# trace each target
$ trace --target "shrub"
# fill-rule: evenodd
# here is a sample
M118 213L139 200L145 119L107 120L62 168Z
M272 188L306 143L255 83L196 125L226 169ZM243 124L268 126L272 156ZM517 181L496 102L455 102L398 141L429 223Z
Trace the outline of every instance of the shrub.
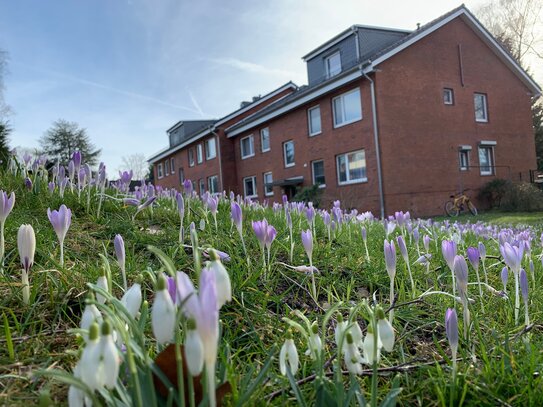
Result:
M303 188L297 191L296 195L292 199L293 201L302 202L313 202L314 207L319 207L322 193L322 189L317 185L311 185L313 186Z
M501 207L501 203L504 196L508 190L512 187L512 183L504 179L494 179L486 184L481 189L479 193L479 198L483 201L488 202L491 208L497 208Z
M523 183L512 183L508 182L505 193L501 199L500 208L505 211L538 211L543 210L543 192L531 183L521 182Z

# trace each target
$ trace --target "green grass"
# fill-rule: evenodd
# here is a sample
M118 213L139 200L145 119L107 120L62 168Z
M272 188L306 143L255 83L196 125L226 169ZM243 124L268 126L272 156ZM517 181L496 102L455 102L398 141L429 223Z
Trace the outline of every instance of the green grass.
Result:
M469 222L473 223L479 221L492 224L495 224L499 226L518 225L526 225L539 226L543 224L543 212L509 212L489 211L480 213L476 216L472 216L471 214L463 214L456 217L448 217L444 216L436 217L435 219L440 221L448 219L452 221L457 220L460 222Z
M0 284L0 405L34 405L47 392L55 405L66 404L67 387L59 381L34 375L39 369L56 368L71 371L77 361L82 339L65 331L78 327L88 282L95 283L102 269L101 252L109 258L114 281L114 295L121 297L121 276L114 257L113 238L119 232L126 243L128 280L133 283L137 275L147 270L152 274L160 273L162 265L146 246L155 245L173 259L176 268L194 276L195 270L191 250L178 245L179 218L170 199L161 199L157 208L142 213L132 222L133 211L112 200L105 201L102 218L95 217L95 197L89 210L69 191L63 199L46 191L24 191L22 180L0 172L0 190L16 192L16 205L6 224L6 258ZM280 265L289 262L289 235L283 212L270 209L244 207L244 234L250 261L248 266L236 229L230 225L230 202L221 200L216 231L210 214L204 231L199 231L199 247L213 247L230 254L232 260L225 264L232 280L233 300L221 309L221 333L218 373L232 384L234 391L228 402L233 405L262 368L274 346L276 359L288 327L282 318L299 309L311 320L322 322L326 308L341 302L340 312L347 317L350 308L374 296L386 308L389 303L389 279L385 267L383 252L384 228L380 222L367 222L370 260L366 259L358 223L345 224L329 242L321 217L317 216L313 264L317 267L318 307L308 293L308 277ZM472 321L471 338L460 342L457 383L454 387L455 405L540 405L543 395L543 384L539 373L543 365L541 315L543 308L543 269L538 257L542 253L539 241L541 214L487 213L477 217L463 216L456 218L462 222L484 221L500 226L521 224L533 226L532 256L535 266L535 282L530 278L530 317L534 324L528 332L523 332L523 305L519 326L514 325L512 302L484 292L482 303L475 285L470 287ZM405 264L398 253L396 282L397 306L393 325L397 333L394 351L382 354L378 384L380 401L384 398L396 379L402 389L396 401L403 406L449 406L451 391L450 354L444 328L445 310L454 305L450 297L435 295L414 302ZM420 224L422 250L422 235L432 232L438 238L429 245L432 258L429 273L424 266L412 265L418 295L429 289L451 292L451 276L441 256L441 241L456 231ZM296 399L287 378L280 375L275 359L264 380L250 395L247 405L296 405ZM31 223L36 232L37 244L35 263L30 273L32 305L22 305L19 261L16 244L17 229L21 223ZM490 285L500 290L502 265L496 239L485 240L471 232L465 232L458 253L464 255L466 248L484 240L489 257L486 262ZM251 221L265 218L277 228L277 237L272 246L272 266L264 280L259 246L251 227ZM47 208L57 209L62 202L73 210L73 221L65 241L65 266L60 268L58 243L46 214ZM300 230L309 228L305 215L293 214L295 248L292 265L309 264L301 243ZM321 389L308 379L298 387L308 405L314 405L324 392L332 392L334 381L326 381ZM295 379L311 378L315 366L304 353L308 345L296 330L293 335L302 363ZM336 351L333 317L321 335L325 338L325 359L333 358ZM190 219L198 225L205 216L200 202L192 201ZM369 401L371 386L371 375L366 372L356 380ZM153 303L153 285L149 278L144 278L144 297ZM413 265L419 254L415 242L407 238L410 260ZM151 357L156 353L149 322L146 327ZM361 314L356 316L365 334L368 321ZM353 385L346 374L343 378L346 391ZM475 272L470 267L469 282L475 282ZM325 369L326 374L333 374L333 363ZM283 389L272 401L268 396ZM389 238L399 236L398 227ZM461 306L457 306L461 325ZM512 290L512 276L507 289Z

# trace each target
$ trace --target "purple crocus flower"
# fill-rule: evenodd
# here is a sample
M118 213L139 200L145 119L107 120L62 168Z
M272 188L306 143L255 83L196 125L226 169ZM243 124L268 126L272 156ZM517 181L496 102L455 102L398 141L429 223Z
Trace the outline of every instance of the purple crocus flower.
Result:
M402 235L401 235L397 237L397 239L398 247L403 258L406 263L410 262L409 261L407 248L405 242L405 241Z
M277 234L277 232L274 226L270 225L269 225L267 229L266 236L266 240L265 244L269 252L272 243L274 240Z
M265 219L261 221L253 221L252 224L253 229L258 240L262 248L266 244L267 235L268 223L266 219Z
M306 216L309 223L312 224L315 217L315 211L313 207L311 206L306 209Z
M76 171L80 168L82 160L82 156L80 151L78 150L79 151L75 151L72 156L72 160Z
M510 244L506 241L501 247L500 245L500 250L506 264L511 268L513 272L517 273L519 271L523 255L522 250L518 247Z
M453 268L456 278L456 282L459 293L462 299L467 296L468 274L468 267L466 261L464 257L459 255L454 256Z
M151 196L153 197L148 198L145 202L138 206L135 215L134 213L134 217L140 212L146 208L153 204L157 197L155 196Z
M48 189L49 193L53 193L55 189L55 183L53 182L49 182L48 185Z
M452 351L453 357L453 364L456 358L456 354L458 347L459 338L458 329L458 320L457 315L455 309L448 308L445 315L445 322L446 334Z
M242 210L240 206L237 202L233 201L231 203L231 218L237 229L240 234L242 233Z
M479 262L480 254L478 249L474 247L468 247L467 252L467 256L469 261L473 267L473 268L477 270L479 266Z
M303 245L307 255L310 260L310 263L312 263L313 242L313 236L310 229L301 232L301 236L302 242Z
M14 206L15 202L15 195L12 191L8 198L7 192L0 190L0 224L3 224L12 210Z
M385 240L384 243L384 253L386 269L392 281L394 277L396 272L396 250L395 245L393 240L389 241Z
M185 206L183 195L180 193L176 193L176 199L178 212L179 214L181 219L183 219L184 218Z
M121 272L123 279L123 284L126 291L127 287L126 270L125 266L126 262L126 258L124 240L120 234L117 234L114 239L114 246L117 259Z
M457 247L456 242L452 241L444 240L442 242L442 254L448 266L452 271L454 266L455 257L457 253Z
M486 249L485 245L481 242L479 242L478 245L479 254L481 259L484 261L486 257Z
M187 196L191 196L193 191L193 185L191 180L190 179L186 179L183 181L183 185L184 191L187 195Z
M64 257L63 246L65 237L68 230L71 224L71 210L69 209L63 204L58 211L52 211L48 207L47 214L49 219L54 229L59 241L60 247L60 265L62 266L64 262Z
M528 285L527 274L525 270L521 268L520 272L520 276L519 274L521 292L525 305L528 301Z
M367 241L367 231L366 227L362 226L361 229L361 234L363 241Z
M426 252L430 251L429 250L430 241L430 237L428 235L424 235L423 240L423 245Z
M124 205L129 206L136 206L136 207L140 205L140 200L139 200L135 198L123 198L122 201Z
M504 287L504 291L506 291L506 288L508 280L508 269L506 266L502 268L501 275L501 279Z
M214 249L214 250L219 257L220 261L223 262L229 262L231 259L228 253L223 252L216 249ZM203 254L206 258L210 258L210 254L209 254L208 250L203 250Z
M30 191L31 189L32 191L33 184L30 178L26 177L24 182L25 184L26 189Z
M287 195L282 195L282 202L284 206L288 205L288 199Z
M418 244L420 237L420 233L418 227L417 227L413 229L412 234L414 240L416 244Z
M131 181L133 177L133 170L129 170L131 171L122 171L124 172L119 171L119 175L121 182L125 184L129 184Z

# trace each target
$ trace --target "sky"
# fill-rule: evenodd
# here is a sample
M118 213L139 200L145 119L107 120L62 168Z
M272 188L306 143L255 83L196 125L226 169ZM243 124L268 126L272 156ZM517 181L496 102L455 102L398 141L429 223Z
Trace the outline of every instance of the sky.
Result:
M73 121L86 129L95 146L102 149L100 160L105 162L110 175L122 166L122 158L139 152L149 157L168 145L166 130L180 120L219 118L238 108L241 101L269 92L291 80L300 85L307 83L305 66L301 57L354 23L415 30L417 23L424 24L458 6L460 1L396 0L369 1L339 0L197 0L53 0L0 0L0 48L8 52L8 72L4 80L6 100L13 112L9 119L13 130L11 146L39 147L38 140L57 118ZM481 5L481 0L463 1L472 11Z

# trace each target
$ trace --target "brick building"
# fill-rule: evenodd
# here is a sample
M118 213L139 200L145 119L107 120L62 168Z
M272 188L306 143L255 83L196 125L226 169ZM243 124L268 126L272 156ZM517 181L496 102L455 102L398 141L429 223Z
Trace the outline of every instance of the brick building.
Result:
M449 195L467 188L472 198L481 186L493 178L528 179L529 171L537 167L531 113L531 100L541 94L541 89L465 7L462 6L413 31L354 25L305 56L308 74L308 85L299 87L289 83L217 121L199 122L181 122L169 129L170 147L150 159L154 165L156 185L178 188L183 178L191 179L199 190L230 191L261 200L280 201L283 194L292 196L298 188L318 184L322 188L324 204L339 198L344 206L370 210L377 215L389 214L397 210L409 210L416 216L440 214ZM184 127L187 131L172 143L172 133Z

